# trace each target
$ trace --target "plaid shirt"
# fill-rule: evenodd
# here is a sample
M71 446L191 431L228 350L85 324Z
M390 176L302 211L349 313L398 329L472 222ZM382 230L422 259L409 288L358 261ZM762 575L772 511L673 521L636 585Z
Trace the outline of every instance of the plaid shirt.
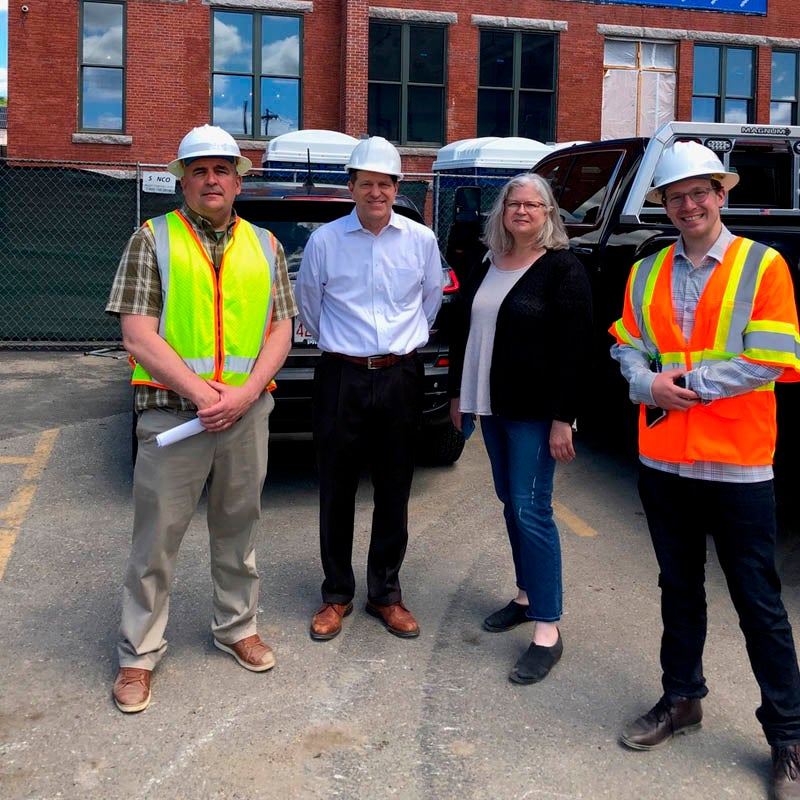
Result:
M143 225L131 237L121 258L105 310L112 315L141 315L159 318L162 310L161 283L157 263L154 237L149 226ZM184 204L180 212L189 220L206 250L214 266L218 270L236 218L236 212L232 211L231 221L220 236L208 221ZM289 279L283 246L276 239L276 262L275 267L273 321L290 319L298 314ZM137 413L149 408L166 408L184 411L196 410L192 402L171 391L138 384L135 390L135 406Z

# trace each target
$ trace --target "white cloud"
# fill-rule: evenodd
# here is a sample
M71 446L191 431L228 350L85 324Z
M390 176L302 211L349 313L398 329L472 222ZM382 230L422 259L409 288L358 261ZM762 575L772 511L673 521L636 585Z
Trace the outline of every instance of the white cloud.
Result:
M237 64L236 60L241 60L246 51L243 41L238 31L233 25L229 25L215 17L214 28L214 69L234 69Z
M8 80L7 73L7 69L4 67L0 67L0 97L7 97ZM4 0L0 0L1 3Z
M87 36L84 42L84 56L86 60L96 64L121 64L122 54L122 26L113 26L99 33Z
M299 36L289 36L282 40L270 43L262 48L262 57L263 71L267 73L289 75L295 75L299 73Z
M0 12L6 11L7 13L8 7L8 0L0 0Z

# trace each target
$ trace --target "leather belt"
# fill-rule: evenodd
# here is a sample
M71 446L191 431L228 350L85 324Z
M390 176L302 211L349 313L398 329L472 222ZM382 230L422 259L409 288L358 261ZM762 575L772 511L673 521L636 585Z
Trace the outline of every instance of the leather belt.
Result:
M390 354L375 355L363 357L330 352L329 355L367 368L372 370L385 368L393 366L399 362L414 355L417 351L415 350L407 354L402 355Z

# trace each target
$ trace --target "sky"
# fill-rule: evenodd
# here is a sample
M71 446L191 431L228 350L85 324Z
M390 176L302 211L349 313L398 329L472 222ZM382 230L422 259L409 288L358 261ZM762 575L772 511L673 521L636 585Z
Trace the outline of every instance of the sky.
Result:
M7 31L8 9L8 0L0 0L0 97L7 97L7 73L8 51L8 35Z

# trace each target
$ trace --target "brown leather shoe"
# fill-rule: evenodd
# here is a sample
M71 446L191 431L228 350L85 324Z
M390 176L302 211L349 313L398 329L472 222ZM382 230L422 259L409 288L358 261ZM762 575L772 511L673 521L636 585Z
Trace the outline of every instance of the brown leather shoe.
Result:
M215 638L214 643L217 648L232 655L241 666L251 671L260 672L271 669L276 662L271 648L263 642L257 633L229 645L223 644Z
M782 747L772 747L772 772L771 797L775 800L797 800L800 796L800 745L791 745Z
M395 635L402 638L413 638L419 635L419 626L413 614L400 602L389 605L379 605L368 602L366 606L367 613L382 620L386 628Z
M142 711L149 705L151 698L150 684L152 671L138 668L123 667L119 669L114 683L113 692L113 698L118 709L124 713L133 713Z
M337 604L325 602L317 611L311 620L310 635L313 640L329 640L337 636L341 631L343 618L351 613L353 609L352 602L345 604Z
M689 733L697 730L701 727L702 707L700 698L677 697L672 704L663 697L650 711L626 726L620 738L621 743L633 749L642 750L650 750L667 742L675 735Z

